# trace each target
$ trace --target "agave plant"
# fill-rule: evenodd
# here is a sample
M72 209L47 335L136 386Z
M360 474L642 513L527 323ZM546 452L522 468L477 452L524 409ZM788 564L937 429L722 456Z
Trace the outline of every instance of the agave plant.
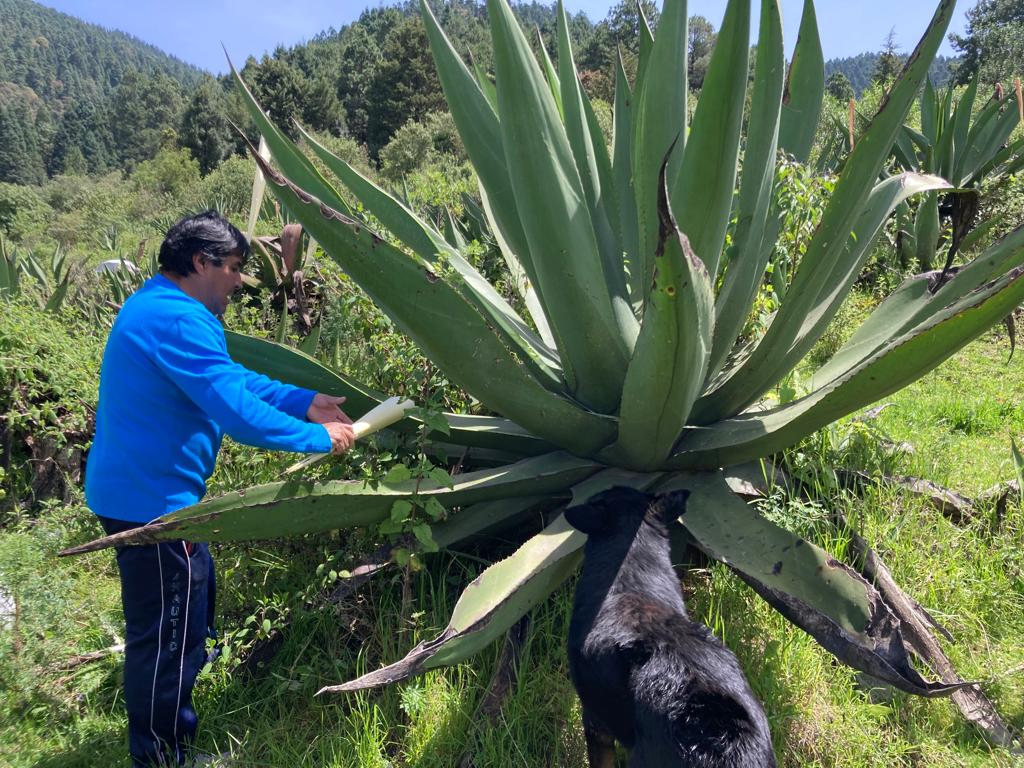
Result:
M954 189L940 193L933 190L922 197L915 211L905 202L899 206L899 246L904 262L914 257L923 268L931 269L934 255L944 242L944 223L950 226L947 267L961 247L968 247L997 221L977 223L981 184L1006 178L1024 168L1024 137L1009 141L1021 118L1020 92L1007 94L998 85L991 98L974 115L979 83L977 75L958 99L954 100L954 86L938 93L927 79L920 98L921 131L904 124L896 138L892 156L903 170L939 175L950 183Z
M445 630L395 663L339 687L348 690L394 682L429 668L457 663L490 643L567 579L579 565L584 536L569 526L559 511L615 484L657 491L686 487L692 495L680 523L705 553L728 564L774 606L845 662L903 690L922 695L945 694L952 686L926 680L911 666L895 616L872 584L819 548L760 516L729 489L736 466L774 454L840 417L870 404L923 375L1009 313L1024 297L1024 228L1017 231L939 285L934 274L911 278L881 304L828 363L814 373L808 395L780 406L769 396L818 340L846 298L887 217L908 196L950 187L940 178L911 172L877 181L951 17L954 0L943 0L885 103L847 161L774 321L758 339L741 338L780 225L768 214L777 152L808 159L823 97L824 68L813 3L806 1L793 62L786 73L779 3L762 0L749 123L742 134L752 2L730 0L698 105L687 127L686 3L666 0L656 36L641 27L639 72L632 86L618 67L613 146L607 149L575 68L565 15L559 7L557 66L536 60L506 0L487 0L497 83L474 73L457 54L424 0L421 10L444 92L479 180L483 211L522 294L526 315L518 314L436 228L307 136L308 147L391 235L377 234L356 216L332 182L264 114L238 77L238 84L277 165L258 159L275 197L448 377L476 398L489 415L450 414L430 435L440 444L469 447L468 472L444 478L385 484L291 478L205 501L132 532L100 540L78 550L175 538L229 540L275 537L381 523L397 501L442 506L447 516L433 525L433 541L446 548L545 504L556 506L545 529L481 574L463 593ZM256 371L348 398L353 413L375 406L382 396L292 349L230 334L231 354ZM736 191L741 142L745 153Z
M13 247L9 248L0 236L0 298L14 299L21 294L21 278L25 275L31 276L35 281L40 294L39 301L41 308L48 312L56 312L60 310L69 289L70 269L65 268L66 255L60 247L55 248L50 258L49 266L45 267L33 252L22 255Z

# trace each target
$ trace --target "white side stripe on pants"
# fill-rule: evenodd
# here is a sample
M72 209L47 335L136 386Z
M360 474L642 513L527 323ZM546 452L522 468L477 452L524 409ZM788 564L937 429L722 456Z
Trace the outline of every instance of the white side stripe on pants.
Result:
M185 606L181 647L181 656L179 666L179 679L175 712L174 719L174 735L175 741L177 744L177 731L180 708L183 673L184 658L187 640L187 629L189 618L189 605L191 589L191 560L187 544L183 541L182 544L187 564L187 580Z
M164 601L164 584L161 553L159 543L157 549L161 603L160 618L158 624L158 632L157 655L154 665L154 670L151 694L151 709L150 728L154 738L155 751L159 754L160 750L160 742L155 730L154 724L155 718L155 694L161 649L163 622L165 606Z

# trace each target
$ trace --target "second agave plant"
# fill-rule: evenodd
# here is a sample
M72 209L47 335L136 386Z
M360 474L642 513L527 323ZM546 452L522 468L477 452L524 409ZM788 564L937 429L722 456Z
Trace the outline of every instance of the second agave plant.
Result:
M612 146L607 146L576 69L564 11L559 7L557 65L535 58L506 0L487 0L494 55L493 79L465 65L424 1L422 15L447 101L479 180L482 207L527 310L521 316L431 224L307 135L307 147L337 179L329 181L262 111L236 74L253 119L269 145L275 166L257 158L277 199L446 375L480 402L488 415L449 414L437 441L469 447L469 469L446 482L414 481L372 487L361 482L290 479L205 501L119 539L123 543L178 538L226 540L273 537L380 523L395 502L440 503L448 517L433 526L433 539L444 548L540 508L548 524L508 558L490 566L464 591L445 630L398 661L339 687L348 690L392 682L433 667L457 663L493 641L568 578L579 564L584 536L567 525L560 511L616 484L651 490L690 489L689 507L680 524L707 555L727 563L764 598L843 661L900 689L922 695L946 694L957 686L926 680L912 666L899 622L875 586L819 548L762 517L730 490L737 466L772 455L820 428L912 382L999 321L1024 299L1024 230L1017 230L942 283L934 273L911 278L875 309L831 360L814 373L807 395L781 406L766 399L820 338L851 290L887 218L909 196L950 187L939 177L909 172L877 181L949 23L954 1L941 0L918 46L845 166L777 314L760 338L741 336L782 224L772 208L772 184L780 151L805 162L810 154L824 91L824 67L813 3L805 2L798 43L787 69L778 0L762 0L753 77L748 83L751 1L730 0L698 103L687 126L687 9L684 0L666 0L656 35L643 23L635 83L618 66ZM294 383L348 397L353 413L371 407L382 395L286 347L232 334L231 352L246 365ZM391 234L375 233L349 207L337 181Z

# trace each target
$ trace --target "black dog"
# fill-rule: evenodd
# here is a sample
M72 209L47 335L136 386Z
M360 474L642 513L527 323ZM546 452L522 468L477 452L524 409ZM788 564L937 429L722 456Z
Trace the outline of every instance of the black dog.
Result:
M588 535L582 574L577 587L569 635L569 672L581 700L590 768L614 768L614 739L631 750L630 768L775 768L767 717L749 687L734 655L704 626L689 620L678 579L671 566L667 523L683 513L688 492L681 491L656 498L629 488L615 487L566 512L569 523Z

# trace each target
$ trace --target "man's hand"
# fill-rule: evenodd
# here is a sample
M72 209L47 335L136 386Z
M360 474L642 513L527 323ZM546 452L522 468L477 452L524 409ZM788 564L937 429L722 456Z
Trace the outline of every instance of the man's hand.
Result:
M318 392L313 399L305 415L308 421L325 425L335 422L350 425L353 421L341 410L340 405L345 402L346 397L334 397Z
M332 446L331 453L337 455L345 452L351 448L355 441L355 436L350 423L345 423L337 421L334 421L322 424L327 430L331 440Z

